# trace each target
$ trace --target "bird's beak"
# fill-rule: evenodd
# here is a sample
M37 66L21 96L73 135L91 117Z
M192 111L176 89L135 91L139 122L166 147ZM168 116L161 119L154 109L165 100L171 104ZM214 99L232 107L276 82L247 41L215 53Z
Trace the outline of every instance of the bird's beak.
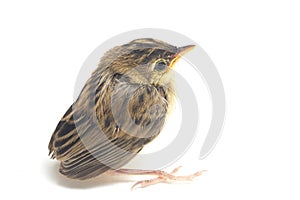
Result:
M191 50L196 46L194 45L188 45L186 46L185 46L177 48L177 51L174 56L170 63L170 68L173 68L176 62L185 54Z

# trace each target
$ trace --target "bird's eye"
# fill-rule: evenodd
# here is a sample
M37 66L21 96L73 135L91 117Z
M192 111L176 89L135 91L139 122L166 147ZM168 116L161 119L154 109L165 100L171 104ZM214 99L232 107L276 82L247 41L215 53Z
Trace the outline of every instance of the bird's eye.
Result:
M164 60L160 60L156 62L155 65L154 70L161 71L165 70L167 67L167 62Z

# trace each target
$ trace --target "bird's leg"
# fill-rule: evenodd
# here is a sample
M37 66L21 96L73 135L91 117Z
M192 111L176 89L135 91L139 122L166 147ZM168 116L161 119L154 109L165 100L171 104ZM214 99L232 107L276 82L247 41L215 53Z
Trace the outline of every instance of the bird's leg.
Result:
M179 168L175 168L171 173L169 173L162 171L156 171L159 173L155 173L155 170L153 174L153 175L157 175L157 177L152 179L140 181L136 182L132 187L132 189L134 189L140 187L142 188L159 183L165 183L179 181L191 181L196 177L200 176L204 171L198 171L192 174L183 176L175 176L174 174L178 171L180 167L177 167Z
M139 185L142 188L152 185L159 183L166 182L167 182L167 178L160 175L162 174L160 173L156 175L158 175L158 177L152 179L139 181L134 184L131 188L132 189L134 189L138 187ZM168 175L173 175L179 171L179 169L183 166L180 166L176 168ZM164 173L166 173L165 171Z
M111 174L117 174L136 175L156 175L157 177L152 179L140 181L136 182L132 187L132 189L137 188L138 186L142 188L159 183L167 182L180 181L190 181L194 179L194 178L199 176L205 171L198 171L192 174L183 176L177 176L173 174L177 173L181 166L176 168L170 173L160 170L150 170L130 169L120 169L112 171Z

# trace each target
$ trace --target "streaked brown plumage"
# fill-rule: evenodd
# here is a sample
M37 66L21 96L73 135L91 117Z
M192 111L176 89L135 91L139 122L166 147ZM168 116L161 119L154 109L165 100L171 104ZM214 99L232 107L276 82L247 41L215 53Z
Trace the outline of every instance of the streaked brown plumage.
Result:
M104 55L96 69L86 83L78 98L68 110L62 118L56 128L51 138L49 145L49 150L52 157L61 161L60 172L67 177L75 179L89 179L110 170L118 169L130 161L145 145L153 140L161 131L165 123L167 114L171 107L174 92L171 72L171 68L183 52L193 46L178 48L158 40L147 38L145 39L138 39L124 45L115 47L110 50Z

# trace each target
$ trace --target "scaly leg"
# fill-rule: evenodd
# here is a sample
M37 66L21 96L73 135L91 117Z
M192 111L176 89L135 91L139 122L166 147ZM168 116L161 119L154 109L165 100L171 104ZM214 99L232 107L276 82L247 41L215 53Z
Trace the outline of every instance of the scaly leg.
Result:
M205 170L201 171L198 171L190 175L181 176L177 176L173 174L177 173L181 166L176 168L170 173L160 170L143 170L137 169L139 170L133 169L121 169L113 171L111 171L111 174L117 174L136 175L155 175L158 177L152 179L140 181L136 182L132 187L132 189L138 188L139 187L143 188L152 185L159 183L163 183L175 181L191 181L196 177L200 176Z

